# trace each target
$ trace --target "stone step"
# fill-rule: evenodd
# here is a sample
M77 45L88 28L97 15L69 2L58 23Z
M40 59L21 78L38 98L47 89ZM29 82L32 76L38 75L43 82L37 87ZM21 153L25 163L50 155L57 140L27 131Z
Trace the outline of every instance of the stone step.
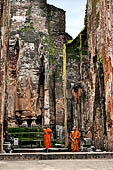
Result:
M45 149L46 148L14 148L13 153L34 153L32 152L36 153L37 151L37 153L42 152L46 152ZM68 150L68 148L49 148L49 150L48 148L49 152L67 152Z
M0 160L5 160L9 161L8 160L12 161L21 160L47 160L64 159L113 159L113 152L74 152L76 153L70 152L61 152L45 153L41 152L43 153L8 153L0 154Z

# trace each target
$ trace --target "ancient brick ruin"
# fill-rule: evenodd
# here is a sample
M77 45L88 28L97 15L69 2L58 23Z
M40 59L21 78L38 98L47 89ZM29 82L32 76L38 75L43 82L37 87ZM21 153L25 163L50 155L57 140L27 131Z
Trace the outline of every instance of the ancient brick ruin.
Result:
M113 34L112 36L113 30L113 10L112 12L113 6L113 1L107 0L100 0L102 1L97 0L95 4L94 1L89 0L88 3L88 38L89 52L89 56L91 57L90 61L93 67L91 70L93 75L92 77L92 81L95 93L94 97L95 97L94 103L96 107L94 107L94 130L95 134L94 137L95 143L100 140L100 144L105 141L105 145L107 150L113 151L113 46ZM99 101L99 99L98 95L99 93L100 99ZM98 93L98 88L99 88L99 92Z
M7 67L6 69L7 61L7 55L8 39L8 0L3 1L1 0L0 1L0 22L1 20L0 25L0 52L1 50L0 55L0 151L4 150L3 149L3 125L5 118L5 96L6 88L7 72Z
M4 132L7 132L7 127L32 126L42 125L49 124L53 129L58 125L63 128L64 107L63 102L63 83L62 79L63 51L63 45L65 41L66 36L65 31L65 11L64 11L46 3L46 0L21 0L7 1L5 0L0 3L2 25L1 26L1 56L0 60L1 64L0 71L0 93L1 93L0 97L1 103L0 112L1 120L0 118L1 134L1 140L3 143L3 122L4 124Z
M73 41L67 41L72 38L65 32L65 11L48 4L47 4L46 0L2 0L0 3L0 46L1 50L0 57L0 151L3 151L3 139L7 136L7 127L36 126L49 124L54 131L56 132L55 137L64 138L64 132L65 130L66 145L68 142L68 135L73 126L76 125L81 133L81 137L87 137L92 138L97 149L113 151L113 136L112 132L113 120L113 97L112 93L113 89L113 82L112 77L113 73L112 40L112 20L113 16L112 12L113 4L110 0L97 0L96 2L93 0L88 0L85 22L85 27Z
M112 27L113 12L112 14L113 3L112 1L100 0L95 1L93 0L88 0L86 15L85 20L85 27L74 41L67 45L67 62L69 66L67 70L67 85L68 95L71 87L72 91L72 96L67 95L68 103L72 103L68 105L68 109L69 121L71 120L73 125L77 125L78 128L81 132L82 137L88 137L92 138L97 149L113 151L113 127L112 129L113 123L113 94L112 96L113 90L113 65L112 60L113 62L112 41L112 31L113 25ZM67 127L70 128L70 123Z

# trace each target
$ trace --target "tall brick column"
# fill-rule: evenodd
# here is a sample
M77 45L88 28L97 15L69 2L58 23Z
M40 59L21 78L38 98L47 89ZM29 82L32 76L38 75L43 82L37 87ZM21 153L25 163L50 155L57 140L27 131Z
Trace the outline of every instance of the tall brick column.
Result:
M0 47L0 153L2 150L2 135L3 137L2 132L2 124L1 119L2 115L1 110L1 105L2 101L1 94L1 90L2 78L1 65L1 44ZM2 8L2 0L0 0L0 45L1 43L1 22L2 18L1 20Z
M7 48L8 42L7 44L8 40L8 0L0 0L0 24L1 22L0 29L0 152L2 152L3 148L3 127L4 111L5 105L4 105L5 103L4 98L5 100L5 95L6 79L7 71L6 73L7 66L6 68L7 64Z

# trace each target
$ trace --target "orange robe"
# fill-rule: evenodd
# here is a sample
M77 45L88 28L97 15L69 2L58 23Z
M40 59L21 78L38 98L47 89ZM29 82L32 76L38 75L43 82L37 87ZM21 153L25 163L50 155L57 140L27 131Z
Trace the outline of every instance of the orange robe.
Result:
M71 151L74 152L79 152L79 147L80 139L79 141L80 135L80 133L77 129L76 131L72 131L70 135L71 143ZM74 141L75 142L72 141L73 139ZM76 139L75 140L75 138L76 138Z
M45 148L48 149L50 146L51 148L51 138L52 130L49 128L43 130L44 134L43 139Z

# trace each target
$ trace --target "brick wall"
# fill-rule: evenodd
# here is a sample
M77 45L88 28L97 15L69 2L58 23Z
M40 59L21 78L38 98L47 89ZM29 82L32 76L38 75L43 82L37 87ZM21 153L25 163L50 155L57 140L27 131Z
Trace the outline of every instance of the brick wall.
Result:
M8 1L6 0L2 1L0 1L0 20L1 18L0 33L1 33L0 36L0 152L2 152L3 148L3 128L4 116L6 112L5 107L5 103L6 103L5 99L6 85L6 76L7 70L6 72L7 66L7 55L8 39Z
M106 124L105 124L107 132L106 141L106 146L109 151L112 150L113 150L113 145L112 141L113 135L112 131L113 113L113 108L112 110L113 102L112 90L113 79L112 74L113 76L113 71L112 73L113 67L113 62L112 64L113 59L113 55L112 44L113 44L112 37L112 29L113 25L112 22L113 17L112 10L113 5L111 1L107 0L109 1L101 0L103 1L96 1L96 3L93 2L95 1L89 0L88 3L88 31L89 41L88 39L89 45L89 52L91 56L91 59L92 63L95 57L96 57L99 65L101 59L101 61L103 68L104 81L105 97L105 108L106 112L105 111L104 115L106 114ZM98 128L100 123L96 119L96 125L94 125ZM96 143L97 143L99 135L98 133L96 136ZM95 84L95 89L97 88ZM97 112L97 117L99 116ZM97 77L96 75L95 78Z

